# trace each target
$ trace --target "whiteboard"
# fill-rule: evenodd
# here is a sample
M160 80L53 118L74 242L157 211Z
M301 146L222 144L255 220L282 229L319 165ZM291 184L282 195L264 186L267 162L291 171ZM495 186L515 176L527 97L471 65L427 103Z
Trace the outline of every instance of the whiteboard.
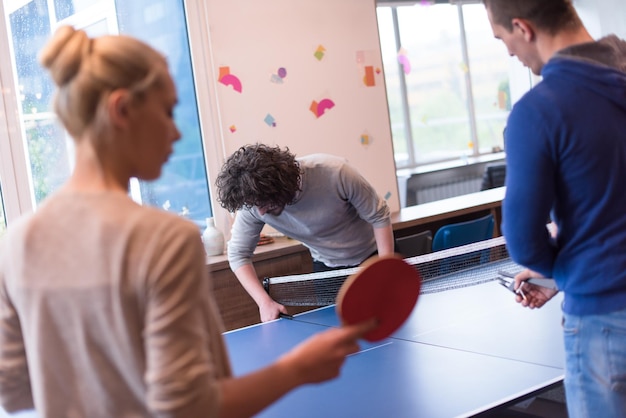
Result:
M214 76L222 146L226 157L243 145L259 142L288 148L298 156L321 152L342 156L349 160L387 201L392 211L399 210L398 190L374 0L209 0L207 4L212 70Z

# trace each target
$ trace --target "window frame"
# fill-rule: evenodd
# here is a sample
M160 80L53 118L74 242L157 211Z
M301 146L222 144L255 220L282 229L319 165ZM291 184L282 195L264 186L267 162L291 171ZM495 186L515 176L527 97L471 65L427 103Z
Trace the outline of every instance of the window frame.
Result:
M0 111L5 115L5 119L0 123L0 138L7 138L7 141L0 140L0 179L2 186L3 200L7 224L26 213L32 212L35 207L35 197L29 183L30 171L24 137L24 127L19 116L18 91L12 60L0 60L0 85L2 93L2 100L0 106ZM0 55L7 57L13 55L12 46L9 37L9 29L8 13L5 13L5 2L0 2L0 16L4 21L6 30L0 31ZM32 0L7 2L10 7L20 7Z
M212 46L209 25L208 8L205 3L192 0L183 0L187 25L192 67L196 92L196 97L200 122L200 128L211 199L212 209L216 227L222 231L227 239L229 239L231 226L234 221L234 216L217 204L217 191L214 181L227 157L224 144L225 138L221 129L220 116L218 105L217 88L218 78L213 68L216 68L213 61ZM203 73L203 77L196 76Z

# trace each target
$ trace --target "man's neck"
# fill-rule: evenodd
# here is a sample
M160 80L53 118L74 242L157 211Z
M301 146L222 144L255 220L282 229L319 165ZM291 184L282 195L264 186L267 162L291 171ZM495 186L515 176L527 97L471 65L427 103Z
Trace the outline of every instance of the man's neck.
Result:
M554 35L547 33L541 33L537 34L537 46L540 57L544 64L560 50L576 45L595 41L582 25L580 28L570 31L562 31Z

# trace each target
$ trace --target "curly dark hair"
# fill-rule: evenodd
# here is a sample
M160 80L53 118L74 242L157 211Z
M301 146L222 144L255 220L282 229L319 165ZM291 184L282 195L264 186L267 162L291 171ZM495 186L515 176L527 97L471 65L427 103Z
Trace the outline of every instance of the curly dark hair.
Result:
M229 157L221 169L215 183L218 191L218 200L222 207L233 213L243 207L282 206L289 205L295 200L297 192L301 190L300 185L302 173L298 162L288 148L282 149L278 146L273 147L263 144L255 144L241 147Z
M509 32L513 31L512 19L519 18L529 20L539 28L554 34L561 30L569 28L576 28L582 24L576 12L571 0L483 0L483 4L490 10L494 23L503 26Z

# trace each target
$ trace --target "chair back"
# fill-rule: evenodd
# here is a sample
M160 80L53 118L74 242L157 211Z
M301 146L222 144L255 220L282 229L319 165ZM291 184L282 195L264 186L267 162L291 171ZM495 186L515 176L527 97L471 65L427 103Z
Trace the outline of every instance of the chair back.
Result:
M495 163L486 165L482 180L481 187L481 191L504 186L505 185L506 171L506 163L505 162L501 163Z
M469 221L446 225L437 230L433 239L432 246L432 250L436 251L464 245L488 239L493 238L494 222L493 215L490 214L481 218Z
M420 255L430 253L432 249L432 234L430 230L427 230L422 232L403 237L395 238L396 251L406 258Z

